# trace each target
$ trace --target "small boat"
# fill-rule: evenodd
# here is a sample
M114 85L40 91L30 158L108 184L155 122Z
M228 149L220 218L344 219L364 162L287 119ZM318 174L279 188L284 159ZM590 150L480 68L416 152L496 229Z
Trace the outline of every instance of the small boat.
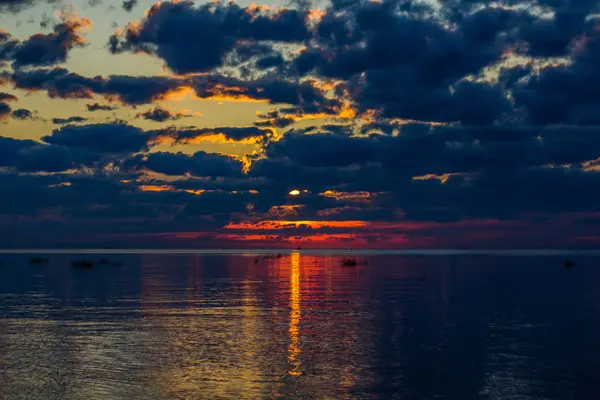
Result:
M124 262L120 261L112 261L108 259L104 258L102 258L99 260L99 264L114 266L122 266Z
M357 265L358 265L358 261L354 257L352 258L343 259L342 262L342 266L349 267L353 267Z
M34 257L30 258L30 264L35 264L39 265L42 264L46 264L48 263L48 259L43 257Z
M86 260L82 260L80 261L71 261L71 265L76 268L91 268L95 265L94 264L92 261Z

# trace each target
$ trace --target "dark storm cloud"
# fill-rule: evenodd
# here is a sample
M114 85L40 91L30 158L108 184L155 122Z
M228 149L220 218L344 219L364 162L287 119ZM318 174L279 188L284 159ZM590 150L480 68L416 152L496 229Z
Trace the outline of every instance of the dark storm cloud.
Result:
M53 130L52 134L41 138L45 142L51 144L64 146L72 148L78 148L87 149L102 153L128 153L148 150L148 145L149 135L140 129L129 125L117 123L105 123L107 124L73 125L67 125L57 129Z
M105 85L100 94L115 94L119 96L122 102L129 104L144 104L153 101L158 101L172 91L184 86L183 82L175 78L163 77L147 77L123 76L113 75L105 79Z
M425 92L422 87L409 77L395 71L387 71L383 70L370 72L366 74L367 85L355 96L361 107L368 109L380 109L383 117L412 119L424 121L445 122L460 122L471 125L483 125L492 123L511 111L511 106L500 87L481 83L464 81L457 84L453 91L440 88Z
M47 34L35 34L22 42L14 44L8 53L15 69L25 66L47 66L66 62L69 51L75 47L85 45L85 39L81 36L81 32L91 26L90 20L83 18L72 18L64 21L56 25L51 33Z
M20 120L27 120L32 119L34 118L33 114L30 110L24 109L17 109L12 111L12 118Z
M62 222L54 221L54 226L64 230L64 218L81 213L85 210L92 212L95 208L103 207L115 200L124 209L129 209L124 205L127 194L122 185L118 182L95 176L61 175L18 175L3 172L0 176L0 186L3 191L10 192L12 196L3 196L0 200L0 213L7 215L17 215L22 214L40 217L46 209L59 208L63 218ZM135 199L130 199L129 203L136 204ZM120 213L121 218L127 216ZM63 185L68 182L72 185ZM42 218L36 222L41 223Z
M337 167L348 166L376 161L379 151L375 141L367 138L351 138L342 135L325 133L312 135L293 133L287 133L282 140L270 144L267 148L267 155L272 158L279 158L284 157L289 158L292 162L311 167Z
M11 167L20 172L57 172L67 170L73 167L74 160L67 148L42 144L29 140L22 140L0 137L0 165L4 167Z
M138 156L126 162L126 164L129 168L140 169L146 169L167 175L180 176L184 175L214 177L242 177L242 163L230 157L216 154L211 154L201 151L190 155L179 153L175 153L159 152L151 153L146 156Z
M78 116L71 116L73 117L63 118L53 118L52 121L53 124L64 124L77 123L81 123L87 121L87 118Z
M270 103L282 103L296 106L299 111L310 113L324 112L335 114L341 106L340 100L327 98L324 90L319 87L317 82L313 80L306 80L299 83L292 80L287 80L269 76L253 80L245 80L219 75L204 75L193 78L193 86L199 98L209 98L213 96L225 96L231 98L241 98L246 97L261 100L266 100Z
M306 12L289 9L284 9L277 12L268 12L255 7L244 8L232 2L226 3L216 2L198 5L190 1L158 3L151 7L139 26L126 28L122 35L112 37L109 46L113 52L128 51L140 51L154 54L163 59L172 70L178 73L203 72L211 70L222 65L225 56L245 40L291 42L301 42L309 36L306 24Z
M271 103L282 103L294 105L299 112L336 114L342 105L339 99L328 98L316 81L308 80L298 83L288 80L267 77L254 80L245 80L219 75L205 75L191 78L122 76L114 75L106 77L98 76L91 78L85 77L62 68L53 69L39 69L28 71L16 71L11 74L5 73L6 77L11 80L16 88L27 90L45 90L51 98L92 98L95 94L109 97L116 97L125 104L140 105L163 100L171 93L182 88L192 87L199 98L210 98L216 96L222 96L230 98L247 98L267 101ZM98 110L97 106L92 105L91 110Z
M581 39L572 58L572 62L565 65L550 65L537 71L529 69L526 78L518 80L509 80L509 87L512 91L516 106L522 110L526 117L526 122L537 125L558 124L581 125L600 125L600 119L599 115L600 103L597 94L600 89L597 70L600 65L600 36L596 29L591 28ZM508 69L503 73L510 76L515 71ZM522 76L526 75L522 70L516 70Z
M62 68L38 69L27 71L17 71L6 75L14 84L16 88L27 90L45 90L50 98L71 98L90 99L96 94L111 97L116 97L125 104L134 105L146 104L155 101L159 101L171 92L187 85L184 81L176 78L160 77L142 77L113 75L108 77L98 76L91 78L85 77ZM93 103L88 109L93 112L100 109L107 110L106 106L99 107Z
M343 105L339 99L327 97L326 93L315 80L305 80L301 82L275 77L265 77L253 80L246 80L220 75L203 75L189 78L167 77L158 76L154 77L113 75L107 77L97 76L90 78L71 72L63 68L21 70L10 73L6 72L2 75L14 84L15 88L27 90L45 90L50 98L92 99L96 94L112 99L116 98L121 102L128 105L141 105L163 100L178 90L192 87L199 98L224 97L231 98L263 100L273 104L280 103L294 105L299 113L318 113L337 114ZM91 111L108 110L108 106L100 106L92 103L87 109Z
M459 122L469 125L483 125L512 118L514 111L506 93L501 86L480 82L463 81L466 76L479 73L483 68L501 59L508 51L528 56L567 56L580 35L592 26L588 19L597 6L593 1L576 4L552 2L539 2L555 15L540 17L531 11L532 7L511 8L501 7L471 7L476 2L446 2L442 11L452 22L440 21L432 10L412 7L411 3L375 2L357 2L347 7L330 9L316 27L314 40L292 61L291 73L319 76L346 80L345 89L360 110L377 110L384 117L446 122ZM523 1L518 4L532 6L536 3ZM541 115L554 114L540 111Z
M375 191L388 190L396 185L397 181L389 180L380 166L376 164L372 164L359 166L355 165L348 167L312 167L293 162L287 157L276 159L270 157L254 161L247 175L253 179L266 179L268 183L260 192L286 194L291 188L300 188L309 190L314 193L318 193L334 189ZM403 180L410 183L410 178Z
M397 12L401 9L392 3L367 2L342 12L330 10L317 27L318 37L314 47L309 47L299 55L296 65L300 73L316 72L320 75L347 79L358 73L371 70L395 70L416 79L424 85L428 82L433 85L455 81L469 74L478 72L482 67L497 59L503 52L506 39L501 39L500 33L514 29L528 15L517 11L488 9L469 15L464 16L457 29L447 29L429 13Z
M150 109L144 112L137 115L136 117L157 122L163 122L171 120L176 120L181 119L185 115L172 113L168 110L163 108L153 108L155 109Z
M456 121L468 124L487 124L499 119L511 111L511 106L502 88L484 83L461 81L466 76L477 73L484 67L498 60L511 42L508 32L533 19L527 13L518 11L487 9L464 16L456 29L450 30L431 17L425 17L420 13L398 13L396 7L387 3L369 2L343 12L331 11L324 17L317 28L318 38L313 47L307 47L293 62L296 71L301 74L317 74L321 76L348 80L347 89L360 110L374 109L380 111L383 117L402 118L429 121L452 122Z
M577 164L600 157L600 128L566 127L528 128L505 126L475 128L410 126L401 129L401 135L395 137L376 135L368 137L353 137L337 133L304 134L291 131L281 140L267 145L267 157L274 159L287 159L296 165L310 167L348 167L354 165L364 166L370 163L378 163L387 175L409 177L431 174L460 173L483 173L495 175L527 168L550 165Z
M589 172L573 169L538 167L524 169L504 174L469 177L452 177L444 183L437 180L416 181L402 191L394 192L395 202L408 212L417 212L421 210L434 210L438 209L453 210L463 218L493 218L506 219L521 218L529 214L554 214L598 211L598 206L593 199L600 194L598 187L600 172Z

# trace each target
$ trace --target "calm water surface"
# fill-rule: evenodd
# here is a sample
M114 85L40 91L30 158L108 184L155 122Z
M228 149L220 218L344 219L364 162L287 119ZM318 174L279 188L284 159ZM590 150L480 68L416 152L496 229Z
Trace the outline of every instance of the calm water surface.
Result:
M573 270L563 268L564 256L367 256L368 265L342 267L342 257L294 253L279 258L236 255L185 255L135 254L112 256L125 262L122 266L97 265L91 270L74 269L68 262L88 255L50 255L47 265L30 265L28 255L3 255L0 270L0 398L5 399L352 399L600 399L600 256L576 256Z

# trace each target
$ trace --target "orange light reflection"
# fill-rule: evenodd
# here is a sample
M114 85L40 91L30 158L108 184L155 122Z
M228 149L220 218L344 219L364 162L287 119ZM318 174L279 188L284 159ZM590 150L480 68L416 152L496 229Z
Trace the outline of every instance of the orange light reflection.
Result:
M290 338L290 343L288 349L288 362L292 367L288 372L289 375L294 376L298 376L302 375L302 371L300 369L301 362L299 358L301 352L300 339L300 331L301 309L300 298L301 294L300 289L300 252L292 252L291 257L290 286L290 319L288 331Z

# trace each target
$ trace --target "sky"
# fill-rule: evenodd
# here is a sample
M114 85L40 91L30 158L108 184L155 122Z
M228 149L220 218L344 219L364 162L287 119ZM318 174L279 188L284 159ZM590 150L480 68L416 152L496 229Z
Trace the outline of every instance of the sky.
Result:
M421 0L294 0L283 3L116 0L0 0L0 247L369 248L596 248L600 242L600 1L584 0Z

